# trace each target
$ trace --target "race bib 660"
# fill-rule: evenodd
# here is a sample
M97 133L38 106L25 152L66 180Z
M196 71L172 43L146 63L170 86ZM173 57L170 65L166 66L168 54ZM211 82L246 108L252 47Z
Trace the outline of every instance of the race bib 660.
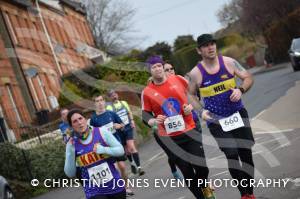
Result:
M244 127L244 123L239 112L238 112L226 118L220 119L219 122L224 132L226 132L239 128Z

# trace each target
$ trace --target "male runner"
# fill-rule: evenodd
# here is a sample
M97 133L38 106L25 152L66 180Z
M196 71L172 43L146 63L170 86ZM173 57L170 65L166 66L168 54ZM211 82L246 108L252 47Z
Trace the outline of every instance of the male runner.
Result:
M253 192L253 187L249 186L249 182L254 176L254 166L251 147L255 144L249 121L248 114L241 100L241 96L251 88L253 81L251 74L248 72L234 59L217 54L216 45L216 41L211 34L202 34L197 39L198 46L197 51L202 57L202 61L195 66L189 74L191 78L190 87L190 91L195 95L198 89L203 100L204 104L204 108L201 112L202 118L207 121L208 127L211 133L215 138L220 148L224 153L228 161L228 165L229 171L232 177L240 181L238 188L243 199L255 199ZM238 87L235 80L235 75L242 80L242 84ZM246 179L246 183L242 183L248 185L245 188L241 185L242 179Z
M162 148L170 159L172 159L181 171L185 179L192 179L189 187L188 187L197 199L204 198L202 191L205 192L210 187L198 187L198 179L207 180L208 170L206 163L204 151L201 143L196 139L200 136L199 132L194 130L195 126L191 112L193 108L188 103L187 95L188 87L188 83L183 77L174 75L167 77L163 67L163 62L161 58L157 56L148 58L147 63L149 67L152 78L152 83L148 84L142 93L142 117L144 122L152 127L158 125L158 132L154 136L157 142ZM172 110L176 109L176 114L170 113L169 109L170 101L172 105Z
M124 129L122 129L122 133L119 134L121 141L121 142L125 149L126 153L128 159L131 164L131 169L132 173L136 174L137 173L141 176L145 173L142 169L140 164L140 160L138 152L134 142L134 135L135 124L132 112L131 111L127 102L125 101L121 101L120 102L118 94L113 90L108 91L108 95L111 99L112 103L106 106L106 109L114 112L120 117L123 122L124 126L125 125Z
M119 136L119 134L124 133L119 131L124 128L124 123L123 125L122 121L119 116L115 113L111 111L106 111L105 106L105 101L103 97L104 96L98 95L94 97L95 107L95 112L91 115L90 125L94 127L100 127L100 131L102 129L111 133L121 142ZM126 167L125 160L126 162L126 157L124 154L123 156L115 158L122 177L125 181L126 183L128 177L126 171ZM126 192L128 196L134 195L134 194L128 187L127 182L126 185Z

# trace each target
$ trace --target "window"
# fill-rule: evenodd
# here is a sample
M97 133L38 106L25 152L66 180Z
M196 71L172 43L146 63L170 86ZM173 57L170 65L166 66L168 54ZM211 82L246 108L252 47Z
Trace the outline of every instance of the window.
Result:
M10 18L7 12L4 12L4 16L8 27L9 27L10 34L13 41L15 45L18 45L19 43L15 33L15 31L10 20Z
M44 99L43 99L48 109L49 110L50 110L50 106L48 102L47 96L45 92L45 87L42 81L41 80L41 79L38 74L36 77L38 81L38 83L42 93Z
M22 122L19 111L18 110L16 106L16 105L13 94L12 90L11 85L7 84L6 87L9 97L11 103L13 108L14 114L15 112L17 122L22 123Z

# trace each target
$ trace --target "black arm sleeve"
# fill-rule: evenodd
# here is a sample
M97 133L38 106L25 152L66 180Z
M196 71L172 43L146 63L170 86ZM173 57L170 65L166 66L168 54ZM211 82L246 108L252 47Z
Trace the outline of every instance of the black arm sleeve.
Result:
M143 109L142 114L142 119L145 124L149 127L151 128L151 126L149 126L148 121L153 118L154 118L153 113L148 111L144 111Z

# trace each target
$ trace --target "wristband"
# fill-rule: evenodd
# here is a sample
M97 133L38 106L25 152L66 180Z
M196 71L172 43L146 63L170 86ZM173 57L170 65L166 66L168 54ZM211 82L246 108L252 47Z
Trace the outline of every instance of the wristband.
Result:
M242 87L237 88L240 90L243 95L245 93L245 89Z

